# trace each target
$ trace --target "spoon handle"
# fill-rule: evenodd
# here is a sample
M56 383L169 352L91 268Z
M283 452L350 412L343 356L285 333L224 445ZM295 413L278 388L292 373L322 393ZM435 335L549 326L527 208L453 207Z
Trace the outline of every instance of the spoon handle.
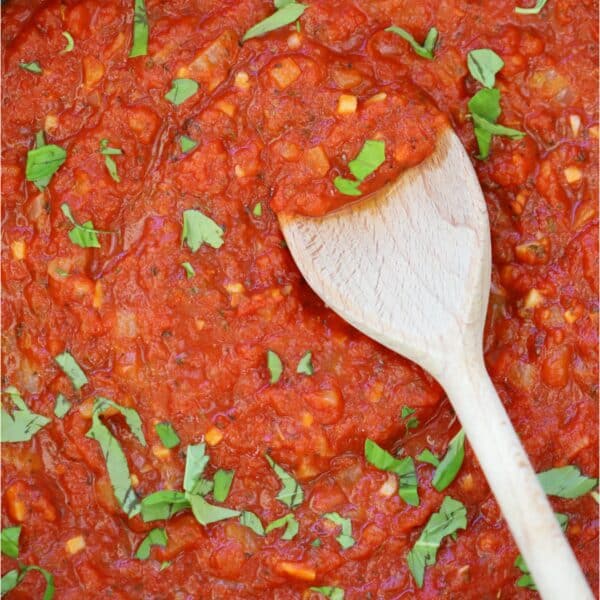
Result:
M539 592L544 600L565 600L569 598L580 600L594 599L592 593L568 542L561 529L524 449L497 394L487 373L482 358L458 361L439 374L439 380L447 393L502 511L504 517L535 581Z

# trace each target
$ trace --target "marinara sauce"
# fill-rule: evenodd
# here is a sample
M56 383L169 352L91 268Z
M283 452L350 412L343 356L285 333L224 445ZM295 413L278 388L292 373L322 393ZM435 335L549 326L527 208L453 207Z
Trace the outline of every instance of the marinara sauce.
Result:
M310 0L298 21L242 43L243 33L276 10L268 0L145 0L149 29L147 54L131 58L134 0L9 0L2 9L2 215L3 389L14 385L31 411L50 419L29 441L2 444L2 526L21 526L18 561L45 569L54 576L55 598L320 599L328 586L342 590L346 599L533 599L535 592L518 585L517 550L467 441L464 462L450 486L440 493L431 484L435 466L415 459L419 504L414 507L399 496L397 478L365 461L366 438L400 457L418 457L425 449L441 458L460 427L438 383L415 365L362 336L325 307L303 281L283 241L274 211L318 215L357 198L339 192L335 177L351 178L349 167L367 140L385 142L385 161L359 183L364 197L431 153L440 130L452 125L472 158L490 210L494 264L485 343L487 368L537 471L573 465L586 477L598 476L597 3L591 0L549 0L538 14L515 14L516 0ZM299 528L289 540L279 528L262 535L231 517L203 527L188 508L165 520L145 523L139 515L129 518L116 498L99 443L89 437L94 401L99 396L138 412L147 444L143 447L117 409L107 410L101 419L126 456L132 488L140 499L162 489L182 490L187 446L206 442L208 480L220 469L234 472L231 488L221 507L253 512L265 526L291 512ZM468 71L467 53L491 48L505 62L493 85L501 93L501 124L525 133L521 140L494 134L487 160L480 160L467 102L482 86ZM566 533L593 589L598 587L598 504L588 492L573 499L550 497L555 510L567 516ZM408 567L407 555L447 495L466 507L467 527L444 539L419 588ZM66 160L42 190L26 179L26 162L41 129L46 142L66 149ZM182 237L183 213L197 209L219 227L222 244L202 243L195 253ZM283 485L264 455L268 454L301 486L305 499L292 510L277 498ZM76 223L94 222L100 247L81 247L68 236L74 227L60 207L67 204ZM30 571L6 598L42 598L46 584L40 572ZM407 40L385 29L394 24L422 43L433 26L440 32L431 60L418 54ZM89 380L77 390L54 359L68 351ZM179 105L165 98L177 78L196 81L198 90ZM143 539L155 526L164 529L168 542L152 546L148 559L135 558ZM334 512L351 522L353 543L344 549L337 539L341 528L322 516ZM170 423L181 442L168 449L156 432L156 423ZM72 405L61 419L53 413L59 393ZM2 574L20 568L15 558L3 557ZM279 358L281 374L267 359L269 350ZM101 140L122 153L102 154Z

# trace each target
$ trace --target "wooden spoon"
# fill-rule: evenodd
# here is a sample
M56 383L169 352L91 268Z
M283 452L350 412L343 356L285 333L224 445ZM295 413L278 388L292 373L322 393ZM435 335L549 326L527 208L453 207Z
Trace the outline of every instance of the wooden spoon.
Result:
M307 282L331 309L368 336L420 365L437 379L447 393L520 550L544 600L583 600L594 598L483 364L482 338L489 293L491 265L490 233L486 206L478 180L461 142L450 128L440 137L434 154L374 196L320 218L280 215L280 222L288 247Z

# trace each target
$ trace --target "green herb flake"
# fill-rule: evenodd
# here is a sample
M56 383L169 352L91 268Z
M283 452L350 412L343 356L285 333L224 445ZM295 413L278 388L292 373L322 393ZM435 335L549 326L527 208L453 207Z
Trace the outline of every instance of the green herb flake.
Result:
M317 587L315 586L310 588L310 590L319 593L325 597L331 600L344 600L345 596L345 593L343 589L338 587L332 586L323 586Z
M213 493L213 498L218 502L223 502L228 498L234 475L234 471L230 470L218 469L213 476L213 480L214 486L212 491Z
M406 421L406 429L409 430L419 428L417 427L421 424L418 418L412 417Z
M531 7L532 8L517 7L514 9L516 13L524 15L536 15L540 13L547 3L548 0L537 0L535 6Z
M252 210L253 215L258 218L262 216L263 213L262 204L263 203L259 202L257 203L256 203Z
M28 566L22 566L20 572L18 569L14 569L5 574L0 581L0 595L3 595L16 587L24 578L27 573L31 571L36 571L42 574L46 582L46 587L41 600L50 600L54 597L55 589L54 576L47 570L35 565L30 565Z
M348 165L351 172L357 180L355 181L338 176L334 180L334 185L342 194L354 196L358 196L362 194L358 186L370 175L385 162L385 142L381 140L366 140L358 155Z
M19 581L19 572L17 569L13 569L4 574L0 580L0 596L3 596L7 593L12 590L18 585Z
M302 357L299 362L296 371L299 374L304 374L310 376L314 374L314 368L312 362L312 351L307 351Z
M536 591L537 588L533 579L522 555L518 555L513 565L518 568L522 573L522 574L516 582L517 586ZM568 515L561 513L555 513L555 515L563 532L566 531L568 523Z
M487 88L493 88L495 84L495 76L504 67L504 61L491 49L484 48L470 51L467 57L467 64L472 77L478 81Z
M421 462L427 463L435 467L439 467L440 461L438 457L432 453L429 449L424 449L420 454L416 456L416 459Z
M59 54L63 54L71 52L74 48L74 41L72 36L68 31L64 31L61 36L65 37L67 43L65 47L62 51L59 52Z
M286 471L279 465L267 454L265 458L280 480L282 487L276 497L277 499L290 508L294 508L300 505L304 499L304 493L298 482Z
M54 144L44 145L28 151L27 155L26 170L26 180L34 183L38 188L42 189L46 187L52 177L65 161L67 156L66 150Z
M123 407L109 399L98 396L95 400L92 415L92 425L86 436L97 441L100 447L106 463L107 470L115 496L121 507L128 516L132 517L138 514L141 508L139 499L131 484L131 477L126 457L118 441L100 419L101 414L108 408L113 408L122 414L132 434L145 446L146 444L141 425L141 419L136 411L131 408Z
M161 528L153 528L141 542L135 554L135 558L141 560L147 560L150 556L151 547L154 546L166 547L168 539L165 529Z
M158 520L167 520L180 511L191 507L183 492L172 490L160 490L142 499L141 504L141 515L144 522L148 522Z
M49 418L31 411L22 398L19 391L14 386L10 386L2 392L9 396L15 408L10 414L3 406L1 410L0 429L0 442L5 443L9 443L29 441L36 433L50 422Z
M440 492L447 488L454 480L463 463L464 457L464 445L465 435L462 428L455 437L450 442L446 453L437 467L432 482L433 486Z
M186 153L190 152L198 146L198 142L187 136L183 135L179 137L179 143L181 152Z
M74 244L83 248L101 248L97 235L97 234L106 233L111 233L95 229L92 221L90 220L80 224L75 220L68 204L64 203L61 206L62 213L73 226L73 228L69 233L69 238Z
M435 564L438 550L443 538L454 534L460 529L466 529L467 523L465 505L449 496L445 496L439 511L431 515L419 538L407 556L409 568L419 588L423 586L425 567Z
M589 492L598 485L598 479L584 476L576 466L569 465L563 467L551 469L538 474L538 479L545 493L552 496L570 499L577 498Z
M273 384L277 383L280 379L283 372L283 365L281 360L277 354L271 350L267 350L267 365L270 375L270 383Z
M401 418L404 419L412 415L416 412L414 408L411 408L407 406L403 406L401 410Z
M172 561L164 561L160 564L159 571L160 572L161 572L168 568L168 567L172 565Z
M56 398L55 401L54 413L57 418L62 419L69 411L72 405L72 403L61 393L59 393Z
M372 440L365 440L364 452L366 460L375 467L383 471L395 473L398 477L399 485L399 496L406 502L412 506L418 506L420 502L418 495L418 483L413 459L409 456L398 460Z
M240 516L241 512L237 510L233 510L228 508L215 506L208 503L202 496L196 494L188 493L187 492L186 497L190 503L194 516L199 523L205 526L212 523Z
M195 80L183 78L180 78L172 80L171 88L164 98L176 106L178 106L197 93L199 89L199 85Z
M213 248L217 249L221 247L223 243L222 237L224 233L223 229L214 221L205 215L201 211L194 209L189 209L184 211L183 216L183 224L181 242L186 242L189 248L195 253L204 242Z
M187 262L182 262L181 265L185 271L188 280L194 277L196 273L191 263Z
M15 559L19 557L19 539L22 527L20 526L14 526L3 528L0 534L0 550L2 554Z
M42 74L43 71L38 61L34 61L30 62L20 62L19 65L23 70L36 74Z
M55 361L70 380L75 390L79 390L88 383L88 378L72 356L67 350L55 357Z
M166 448L171 449L175 447L180 444L180 439L177 433L173 427L170 422L160 422L155 424L155 430L157 434L161 441L162 445Z
M240 524L249 528L255 533L260 536L265 536L265 530L259 517L254 513L250 511L242 511L239 520Z
M122 155L123 153L121 149L115 148L109 146L109 140L105 138L100 140L100 153L104 156L105 164L109 173L111 177L115 182L120 183L121 180L118 174L116 162L111 157L117 155Z
M334 185L338 190L341 194L352 196L359 196L363 194L358 187L361 182L352 180L339 176L334 179Z
M322 540L318 538L316 538L311 542L311 546L315 548L318 548L322 546Z
M335 512L324 513L323 518L332 522L341 527L341 532L335 538L343 549L347 549L355 545L356 541L352 535L352 524L350 519L342 517L339 513Z
M189 445L187 449L183 487L186 492L193 492L195 487L201 478L204 471L209 461L209 458L206 454L206 446L204 442L196 445Z
M385 31L394 33L409 43L416 54L426 59L433 60L434 56L434 51L438 37L438 31L435 27L430 29L424 41L423 45L419 44L411 34L402 28L394 26L390 26Z
M267 534L274 530L285 526L285 530L281 537L282 540L292 540L297 534L299 530L299 523L293 514L290 513L270 523L265 530Z
M146 8L144 0L135 0L133 26L133 35L132 46L129 55L130 58L147 55L148 50L149 27Z
M242 39L242 43L253 38L258 37L287 25L291 24L295 21L303 14L307 7L306 5L293 1L278 6L275 2L276 12L264 19L247 30Z

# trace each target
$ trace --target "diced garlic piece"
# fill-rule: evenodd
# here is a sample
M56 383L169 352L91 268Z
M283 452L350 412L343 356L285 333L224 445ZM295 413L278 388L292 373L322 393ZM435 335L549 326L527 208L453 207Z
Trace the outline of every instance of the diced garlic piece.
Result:
M230 293L243 293L245 289L243 284L241 282L237 282L235 283L231 283L227 284L224 286L226 290Z
M214 446L218 444L223 438L223 432L216 427L212 427L205 433L205 439L206 443L210 446Z
M385 482L380 488L378 492L381 495L385 497L391 497L396 493L397 489L397 477L394 473L389 473Z
M536 288L532 288L528 293L525 299L524 304L525 308L529 309L534 308L542 303L544 299L543 295Z
M570 166L564 169L564 174L566 179L568 183L575 183L581 180L583 173L579 167L574 166Z
M295 50L299 48L302 44L302 37L298 32L294 32L288 37L287 42L289 48Z
M581 123L581 119L579 115L573 114L569 116L569 119L570 125L574 136L578 136L579 130L580 132Z
M269 72L270 76L279 89L284 89L296 81L301 74L301 71L296 62L292 59L286 57L276 62Z
M368 105L383 101L387 98L387 94L385 92L381 92L377 94L376 94L365 101L365 105Z
M25 256L26 249L26 245L24 241L21 240L17 240L11 243L11 249L13 257L17 260L23 260Z
M247 72L241 71L236 73L234 81L235 86L240 89L245 90L250 87L249 76Z
M351 114L355 113L357 108L357 97L353 95L343 94L339 97L337 110L338 114L344 115Z
M86 546L85 540L83 536L79 535L70 539L66 542L65 546L67 553L72 555L77 553L83 550Z

